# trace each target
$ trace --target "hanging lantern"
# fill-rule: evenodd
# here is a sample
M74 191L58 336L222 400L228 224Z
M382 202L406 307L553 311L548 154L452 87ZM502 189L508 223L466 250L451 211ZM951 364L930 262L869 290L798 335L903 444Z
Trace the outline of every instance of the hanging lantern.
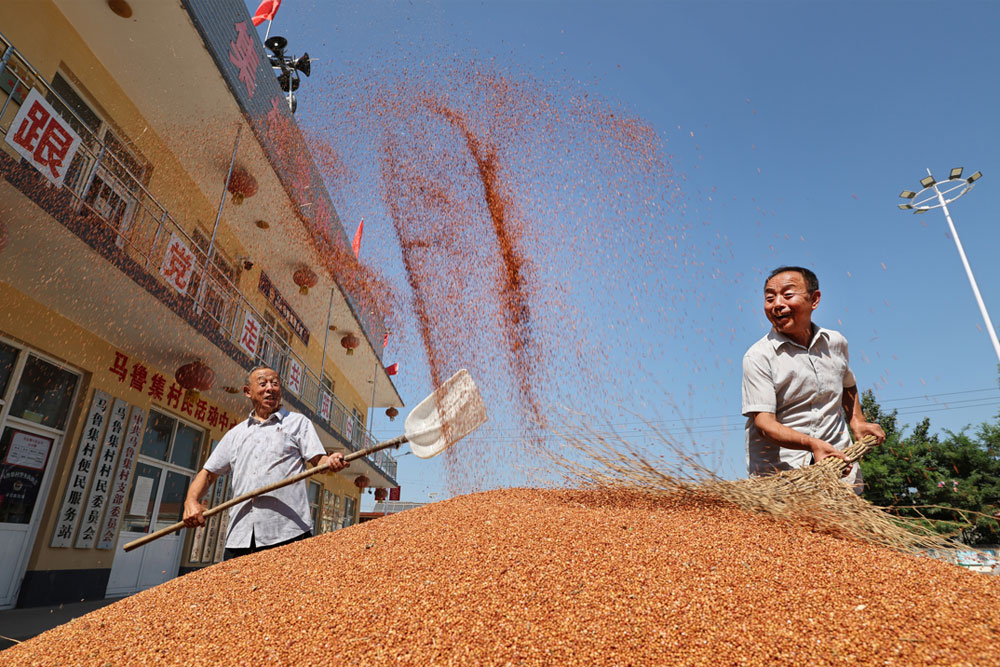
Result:
M201 391L206 391L212 388L215 378L215 372L207 365L198 360L179 367L175 373L175 380L185 391L185 398L192 401L197 399Z
M349 333L341 338L341 344L346 350L348 355L353 355L354 351L359 345L360 341L353 333Z
M258 187L257 181L247 170L242 167L235 167L229 180L228 191L232 196L232 200L235 205L240 205L245 198L251 197L257 193Z
M318 278L317 274L307 267L302 267L294 272L293 277L295 284L299 286L300 294L308 294L309 288L314 287L318 282Z
M376 488L374 492L374 497L377 502L381 502L385 500L388 496L388 490L384 488Z
M358 475L354 480L354 485L363 491L370 483L370 479L363 475Z
M399 413L396 407L390 407L384 412L389 418L392 422Z

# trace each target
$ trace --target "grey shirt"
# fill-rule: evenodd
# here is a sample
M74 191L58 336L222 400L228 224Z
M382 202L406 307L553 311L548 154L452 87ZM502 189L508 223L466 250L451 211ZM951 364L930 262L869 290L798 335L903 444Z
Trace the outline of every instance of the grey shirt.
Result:
M753 422L752 413L774 413L778 422L804 434L821 439L842 450L851 444L850 432L842 411L843 390L856 384L855 378L850 369L847 341L839 332L814 326L814 333L808 347L804 347L773 329L749 348L743 360L742 411L748 418L746 424L746 457L748 474L763 475L808 465L812 452L785 448L767 441ZM848 482L855 483L859 466L854 466Z
M291 413L282 407L263 422L257 421L252 414L227 432L204 465L209 472L220 475L231 473L231 480L234 497L305 471L305 461L326 453L312 423L301 414ZM305 483L296 483L236 505L230 509L226 548L248 548L253 534L256 546L267 546L294 538L313 528Z

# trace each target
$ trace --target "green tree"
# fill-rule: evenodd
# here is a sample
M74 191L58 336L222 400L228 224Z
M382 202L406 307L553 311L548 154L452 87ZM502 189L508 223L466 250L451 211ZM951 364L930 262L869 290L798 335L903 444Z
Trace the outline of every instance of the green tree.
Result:
M870 420L878 422L886 432L886 442L869 453L861 462L866 484L865 499L904 517L924 517L933 528L942 533L959 532L959 539L971 545L994 544L1000 542L1000 440L1000 418L994 423L982 423L970 437L966 428L957 434L946 430L941 437L930 432L930 421L927 417L918 422L909 436L898 424L897 411L884 412L871 391L865 391L862 397L862 409ZM965 520L959 510L969 511Z

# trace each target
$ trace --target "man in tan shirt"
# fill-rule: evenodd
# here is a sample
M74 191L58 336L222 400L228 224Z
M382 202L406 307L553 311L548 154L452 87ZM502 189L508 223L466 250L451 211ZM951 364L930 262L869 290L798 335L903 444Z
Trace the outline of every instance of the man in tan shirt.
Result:
M847 340L838 332L817 326L811 318L820 301L818 279L811 270L800 267L780 267L771 273L765 283L764 296L765 314L772 325L771 331L749 348L743 360L743 413L746 417L746 456L749 475L763 475L804 466L830 456L845 458L842 450L851 444L851 432L858 439L871 433L881 443L886 437L879 425L866 420L861 410L855 378L850 369ZM860 494L862 486L860 468L854 465L846 478Z

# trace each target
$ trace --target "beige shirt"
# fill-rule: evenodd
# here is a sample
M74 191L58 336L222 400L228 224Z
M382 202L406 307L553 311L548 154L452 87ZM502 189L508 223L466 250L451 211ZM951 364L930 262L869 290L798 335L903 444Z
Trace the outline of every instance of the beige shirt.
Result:
M748 349L743 360L742 411L748 418L746 424L746 458L748 473L752 475L768 475L777 471L803 467L811 462L811 451L784 448L767 441L753 422L752 414L761 412L774 413L778 422L801 433L824 440L840 450L846 449L852 442L842 408L843 389L855 386L856 380L849 367L848 343L840 332L814 326L814 334L807 348L772 330ZM859 466L854 465L848 483L860 483Z
M280 408L265 421L259 422L252 415L237 424L225 434L204 465L205 470L220 475L232 473L232 490L235 497L302 472L306 469L305 462L326 452L311 421L303 415ZM313 529L306 484L302 481L270 492L231 507L226 548L248 548L253 534L256 546L267 546L291 539Z

